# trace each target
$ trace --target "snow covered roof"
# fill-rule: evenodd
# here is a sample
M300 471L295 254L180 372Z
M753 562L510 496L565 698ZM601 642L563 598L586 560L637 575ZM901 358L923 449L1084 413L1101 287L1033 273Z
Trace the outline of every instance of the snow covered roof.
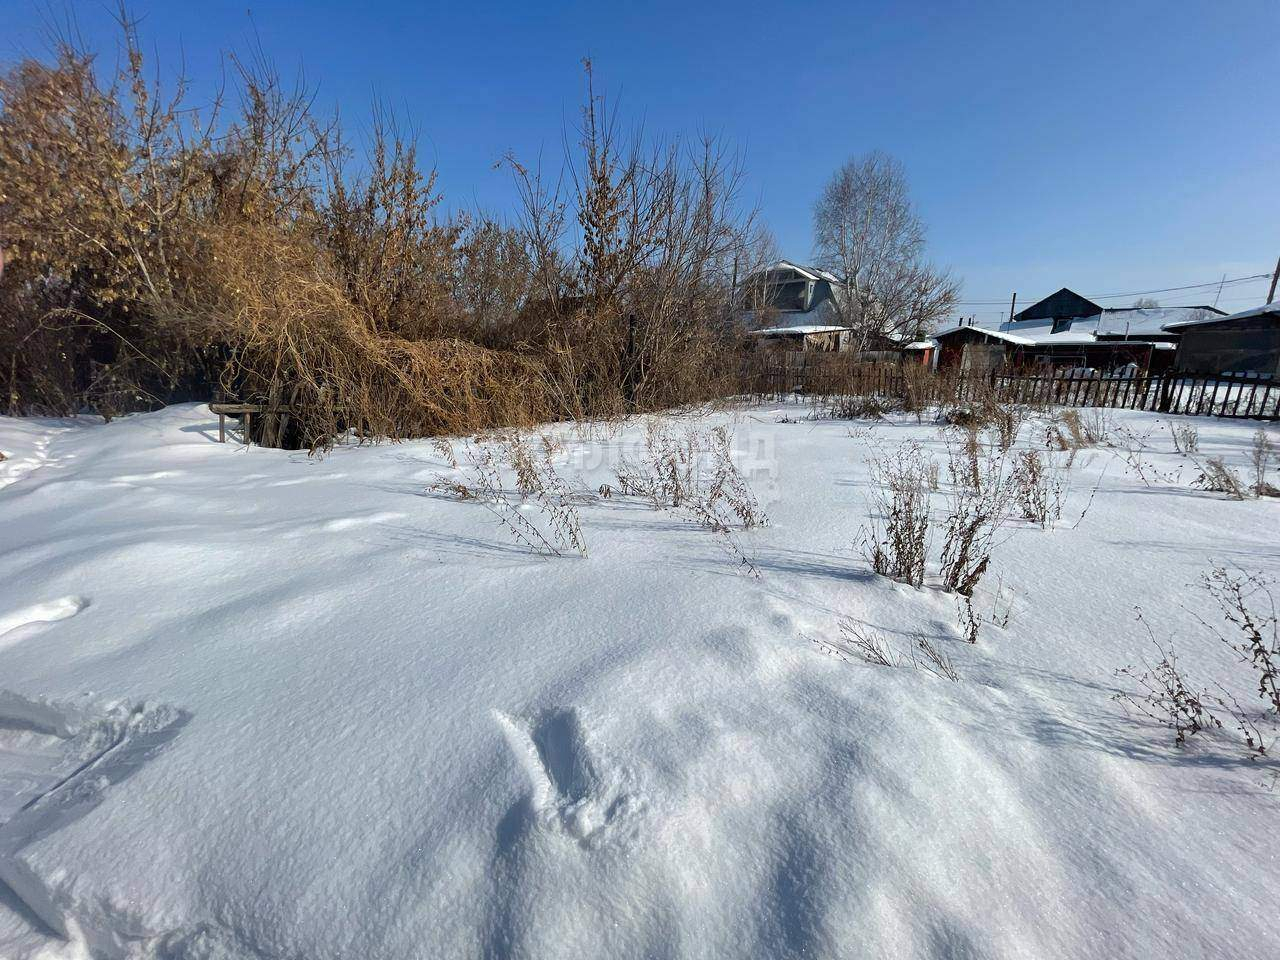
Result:
M1002 324L1001 329L1029 339L1037 345L1073 344L1086 344L1095 342L1100 318L1097 315L1066 320L1040 319ZM1061 328L1055 332L1055 326Z
M1047 318L1039 318L1027 321L1005 321L997 328L974 326L955 326L936 333L935 338L946 336L964 329L975 329L991 337L1021 346L1041 347L1090 345L1100 342L1097 336L1103 321L1100 315L1072 319L1066 321Z
M1215 319L1227 316L1224 312L1208 306L1180 306L1157 308L1127 308L1105 309L1099 319L1097 331L1100 335L1115 336L1126 336L1161 334L1172 324L1192 323L1205 319Z
M778 326L749 332L753 336L786 335L803 335L835 332L849 329L848 327L833 325L798 325L794 326Z
M912 350L921 350L933 348L937 346L936 340L928 339L926 340L918 340L905 344L903 349Z
M825 280L835 283L839 283L840 279L830 272L817 267L801 265L784 259L778 261L766 268L766 271L785 270L792 270L809 280Z
M997 339L1020 345L1030 346L1036 344L1034 339L1010 333L998 329L972 325L958 325L939 331L933 335L935 340L965 330L972 329Z
M1280 301L1252 308L1229 315L1220 314L1166 324L1165 330L1177 330L1193 326L1229 320L1241 320L1273 313L1280 313Z

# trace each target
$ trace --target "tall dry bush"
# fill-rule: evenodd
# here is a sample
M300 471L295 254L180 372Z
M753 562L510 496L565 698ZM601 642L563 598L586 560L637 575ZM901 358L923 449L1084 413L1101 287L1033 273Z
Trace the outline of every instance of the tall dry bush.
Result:
M595 91L590 61L586 64L587 94L577 139L565 160L567 176L553 181L511 159L522 197L521 229L532 260L534 281L529 310L539 319L535 331L555 392L555 402L566 416L583 419L657 409L714 398L731 392L737 377L730 320L735 270L745 268L753 215L740 213L741 165L714 139L649 144L620 134L616 115Z
M189 103L182 77L165 89L150 80L135 27L122 12L122 66L113 74L95 71L93 52L64 42L50 62L24 60L0 79L0 243L8 265L0 281L0 400L10 412L126 411L223 394L273 410L256 420L260 442L324 447L346 431L391 438L573 417L609 417L727 395L736 380L730 317L734 276L750 268L751 215L739 214L740 165L714 141L644 145L618 136L613 117L589 84L578 147L555 182L514 164L524 201L520 223L509 228L490 218L442 218L436 181L392 119L376 114L369 151L358 163L336 123L314 115L311 91L282 83L263 56L231 60L231 87L202 107Z
M989 567L999 528L1008 515L1016 486L1005 474L1005 457L998 449L981 444L975 431L966 431L964 441L948 441L948 469L950 484L947 494L947 509L943 522L943 544L941 556L941 576L945 588L970 598Z
M300 445L318 448L351 430L363 437L397 438L458 433L504 426L530 426L552 415L543 386L544 371L535 359L488 349L455 338L418 340L379 331L377 321L351 301L342 269L287 232L263 227L238 227L209 236L209 288L183 314L190 323L207 328L210 339L226 344L229 356L223 370L223 386L229 392L287 406L289 414L264 417L262 441L270 445Z
M192 261L192 238L185 227L207 202L212 161L218 149L207 132L210 119L187 112L181 82L168 96L147 79L135 29L125 20L120 65L115 71L100 75L91 54L66 41L57 44L51 63L23 60L0 78L0 244L6 263L0 286L6 321L0 328L0 378L9 411L74 412L89 404L107 413L164 401L204 359L180 329L155 322L142 305L150 298L170 294Z

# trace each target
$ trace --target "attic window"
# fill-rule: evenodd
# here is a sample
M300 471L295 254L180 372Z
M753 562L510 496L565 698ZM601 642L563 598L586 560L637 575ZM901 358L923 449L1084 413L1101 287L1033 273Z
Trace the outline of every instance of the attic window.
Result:
M1054 320L1052 324L1051 333L1055 334L1071 329L1072 318L1060 318Z

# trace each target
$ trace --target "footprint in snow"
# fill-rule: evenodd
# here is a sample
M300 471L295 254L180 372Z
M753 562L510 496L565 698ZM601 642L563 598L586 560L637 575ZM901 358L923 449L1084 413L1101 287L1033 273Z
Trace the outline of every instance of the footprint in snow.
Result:
M514 753L528 775L532 792L531 802L539 821L544 827L565 833L587 848L626 834L619 828L643 807L638 797L626 789L628 777L624 769L598 761L590 747L588 734L576 709L544 712L530 721L522 721L498 711L494 713Z

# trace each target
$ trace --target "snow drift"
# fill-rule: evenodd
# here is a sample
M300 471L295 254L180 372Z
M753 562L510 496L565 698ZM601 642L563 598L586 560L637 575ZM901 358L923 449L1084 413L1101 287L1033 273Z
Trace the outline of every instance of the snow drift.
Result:
M103 424L0 420L0 683L0 956L229 958L896 956L977 957L1270 956L1280 878L1271 849L1277 802L1257 767L1211 740L1183 748L1112 701L1116 669L1144 653L1133 607L1198 670L1222 666L1223 651L1197 642L1195 579L1215 560L1277 574L1280 509L1274 501L1233 502L1174 482L1146 486L1105 450L1083 454L1072 469L1067 511L1078 526L1009 528L977 604L1010 603L1008 626L985 625L977 646L961 643L953 596L874 578L851 545L869 516L869 457L908 439L939 453L939 429L912 423L783 422L782 410L756 409L733 416L737 459L769 511L771 526L742 535L761 579L743 575L708 533L628 497L593 495L644 427L601 438L558 425L558 468L578 492L589 557L539 558L505 540L490 511L428 491L455 470L430 442L337 449L325 458L218 443L208 410L192 405ZM961 681L849 662L823 651L844 616L899 638L923 630L947 648ZM1203 421L1200 448L1240 465L1253 425ZM1151 414L1123 414L1131 429L1151 432L1149 460L1170 472L1180 463Z

